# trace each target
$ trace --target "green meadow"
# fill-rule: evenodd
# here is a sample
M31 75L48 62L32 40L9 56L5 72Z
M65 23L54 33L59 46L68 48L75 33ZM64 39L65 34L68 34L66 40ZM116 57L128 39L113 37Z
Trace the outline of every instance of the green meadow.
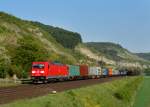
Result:
M134 106L132 107L150 107L150 76L146 76L144 79L144 80L141 85L137 93Z
M87 87L70 90L63 92L55 94L51 94L41 97L30 99L19 100L9 104L3 105L0 106L3 107L130 107L133 105L136 92L139 86L143 79L143 77L124 77L123 79L114 81L112 82L90 86Z

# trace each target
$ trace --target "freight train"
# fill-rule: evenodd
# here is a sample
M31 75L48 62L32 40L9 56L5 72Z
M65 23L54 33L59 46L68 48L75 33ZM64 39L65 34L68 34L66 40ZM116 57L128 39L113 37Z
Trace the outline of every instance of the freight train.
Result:
M67 65L58 63L50 62L33 62L32 64L31 75L31 79L33 83L36 83L41 82L45 83L53 81L70 80L87 79L99 78L104 77L118 76L122 75L123 76L127 74L127 72L125 71L112 70L112 68L102 69L100 68L102 67L95 66L94 68L94 66L80 65Z

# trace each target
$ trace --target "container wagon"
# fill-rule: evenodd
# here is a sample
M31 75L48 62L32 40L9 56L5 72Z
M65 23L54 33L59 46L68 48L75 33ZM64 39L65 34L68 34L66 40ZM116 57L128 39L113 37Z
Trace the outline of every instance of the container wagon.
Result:
M86 65L80 65L80 78L85 79L89 78L88 77L88 66Z
M127 75L127 71L125 70L120 70L119 73L120 71L120 76L124 76Z
M113 76L119 76L120 74L119 70L113 70Z
M107 77L108 75L108 69L103 69L102 72L102 77Z
M80 76L80 67L78 66L72 65L68 65L69 69L69 79L72 80L78 79Z
M113 69L112 68L108 68L108 76L111 76L109 77L113 76Z
M33 62L32 65L31 76L31 80L34 82L40 82L38 81L47 82L53 80L62 80L67 79L69 75L69 71L68 66L61 64L57 64L49 62Z
M100 78L102 74L101 67L89 67L89 74L88 72L89 78Z

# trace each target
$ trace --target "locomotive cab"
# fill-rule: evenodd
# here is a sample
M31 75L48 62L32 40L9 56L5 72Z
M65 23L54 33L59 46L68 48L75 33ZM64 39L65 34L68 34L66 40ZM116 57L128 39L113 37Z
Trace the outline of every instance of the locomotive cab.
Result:
M48 63L46 62L33 62L32 65L31 76L31 80L35 81L33 82L40 81L45 81L46 79L46 72L48 68Z

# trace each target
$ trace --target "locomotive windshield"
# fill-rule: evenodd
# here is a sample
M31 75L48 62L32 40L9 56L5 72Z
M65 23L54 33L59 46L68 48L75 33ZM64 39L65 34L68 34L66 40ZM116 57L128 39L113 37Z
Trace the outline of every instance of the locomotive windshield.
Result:
M32 68L43 69L44 68L44 64L34 64L32 67Z

